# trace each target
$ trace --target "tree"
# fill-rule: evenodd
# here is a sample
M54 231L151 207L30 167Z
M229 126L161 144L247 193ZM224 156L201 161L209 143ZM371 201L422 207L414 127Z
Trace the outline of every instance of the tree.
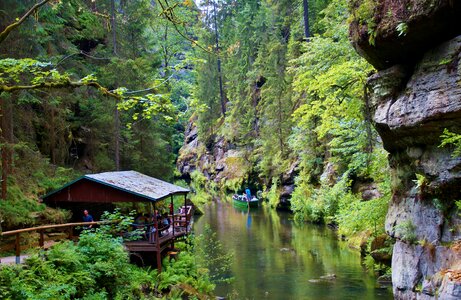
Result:
M309 18L309 9L308 0L303 0L303 12L304 26L305 38L308 40L310 37Z
M124 88L107 88L99 83L95 75L79 76L71 71L63 70L63 65L70 59L78 55L89 57L94 60L100 58L92 56L82 50L81 51L67 54L57 62L45 62L29 58L5 58L0 60L0 94L2 98L0 110L4 116L2 124L2 198L5 199L7 194L7 179L11 166L11 157L12 129L6 125L13 123L6 118L11 118L13 114L6 114L6 110L10 109L5 100L11 94L19 95L19 93L38 91L47 95L47 91L86 88L84 87L94 88L99 91L101 95L113 98L120 102L118 108L126 110L132 110L142 104L143 110L137 114L149 119L155 114L162 114L166 116L171 112L171 105L166 97L156 95L156 88L143 89L142 93L135 93ZM84 25L79 28L78 35L70 37L76 41L82 34L95 35L99 33L96 23L95 12L91 12L82 2L62 1L57 2L48 0L39 2L31 8L26 10L22 17L6 26L0 34L0 46L18 27L26 22L29 16L38 12L38 8L43 8L47 27L40 25L36 27L42 30L37 32L38 36L34 43L42 43L53 35L53 30L62 28L64 23L63 18L73 13L80 14L81 18L73 18L71 22L77 21ZM56 136L54 119L55 113L52 106L47 106L50 110L51 123L46 125L49 129L49 144L51 160L56 163L56 154L53 146L56 145ZM94 32L84 31L89 25L95 28ZM48 42L47 52L53 52L52 45ZM116 40L114 39L113 48L116 52ZM117 28L113 26L113 34Z

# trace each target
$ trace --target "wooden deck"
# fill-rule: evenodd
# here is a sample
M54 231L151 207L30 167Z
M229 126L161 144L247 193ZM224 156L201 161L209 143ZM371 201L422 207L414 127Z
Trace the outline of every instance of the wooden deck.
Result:
M152 235L151 240L128 241L124 243L126 250L132 254L137 253L155 253L158 271L161 272L161 261L164 250L168 248L174 248L174 242L185 239L191 231L193 220L193 211L192 206L183 206L178 214L168 216L174 221L172 225L167 233L158 238L158 244ZM74 239L73 232L73 228L77 226L99 225L103 224L112 223L112 221L102 221L98 222L84 222L60 224L48 225L4 232L0 232L0 237L7 236L15 236L15 242L14 247L16 255L15 258L16 263L21 263L21 243L20 234L28 232L39 232L39 239L38 246L46 250L46 234L49 234L49 230L57 229L61 230L66 229L67 233L63 235L69 239Z
M155 241L151 242L144 240L137 241L130 241L124 242L126 249L130 252L157 252L157 244ZM160 244L160 253L164 250L169 247L170 243L186 236L186 231L175 231L174 237L171 232L166 235L159 238Z

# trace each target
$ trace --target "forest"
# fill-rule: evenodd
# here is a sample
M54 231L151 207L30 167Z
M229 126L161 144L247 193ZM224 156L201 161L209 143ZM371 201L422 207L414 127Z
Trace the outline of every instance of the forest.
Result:
M294 224L312 223L330 227L347 247L361 253L363 267L375 276L392 283L392 296L399 300L419 295L456 297L456 291L461 293L460 274L461 200L458 185L461 181L461 136L459 99L461 31L455 15L461 11L460 4L447 0L407 0L397 3L390 0L202 0L1 0L0 5L0 123L1 180L0 231L66 222L72 218L69 211L45 206L40 197L83 175L109 171L132 170L192 189L191 201L202 210L213 202L231 202L231 196L250 189L272 213L287 211ZM214 288L227 280L231 257L211 229L180 246L185 254L175 261L164 261L165 271L161 273L129 264L122 242L109 227L83 233L78 243L61 242L45 253L34 253L24 266L0 267L0 299L146 299L177 298L206 299L215 295ZM0 256L7 256L9 241L0 241ZM211 265L209 257L222 257L218 267Z

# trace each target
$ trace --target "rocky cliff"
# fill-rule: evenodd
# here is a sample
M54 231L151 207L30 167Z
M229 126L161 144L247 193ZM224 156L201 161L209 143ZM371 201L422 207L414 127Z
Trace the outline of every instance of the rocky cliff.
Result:
M386 232L396 239L392 261L392 277L394 294L397 299L461 299L461 218L454 202L461 199L461 158L451 156L453 149L439 147L444 127L456 132L461 132L461 19L461 1L439 0L380 0L353 1L352 10L354 17L350 27L351 40L358 52L377 68L378 72L369 78L367 104L373 116L373 120L388 153L394 179L393 194L386 221Z
M249 171L251 166L244 149L237 149L237 147L227 141L222 137L214 137L206 144L199 139L197 126L195 125L194 118L188 124L185 133L185 141L183 146L180 150L180 155L177 162L177 167L179 171L185 179L189 179L194 171L200 171L209 180L219 183L223 183L230 180L240 181L247 180Z
M177 168L183 178L189 181L193 175L194 171L198 171L206 177L206 180L220 192L230 193L235 192L243 192L244 187L249 186L253 192L263 191L264 186L270 187L271 181L266 181L262 178L254 171L255 167L251 157L254 150L251 145L239 146L228 141L222 136L217 135L213 137L206 143L199 138L198 128L193 117L186 128L184 145L180 150L180 154L177 161ZM290 205L289 200L294 189L294 184L297 171L297 162L293 162L286 171L280 176L281 184L278 190L280 198L279 208L289 208Z

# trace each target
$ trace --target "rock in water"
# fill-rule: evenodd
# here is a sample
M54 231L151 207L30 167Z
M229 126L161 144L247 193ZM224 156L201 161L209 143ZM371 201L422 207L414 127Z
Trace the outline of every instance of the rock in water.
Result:
M336 275L334 274L327 274L322 276L319 278L326 280L334 280L336 279Z

